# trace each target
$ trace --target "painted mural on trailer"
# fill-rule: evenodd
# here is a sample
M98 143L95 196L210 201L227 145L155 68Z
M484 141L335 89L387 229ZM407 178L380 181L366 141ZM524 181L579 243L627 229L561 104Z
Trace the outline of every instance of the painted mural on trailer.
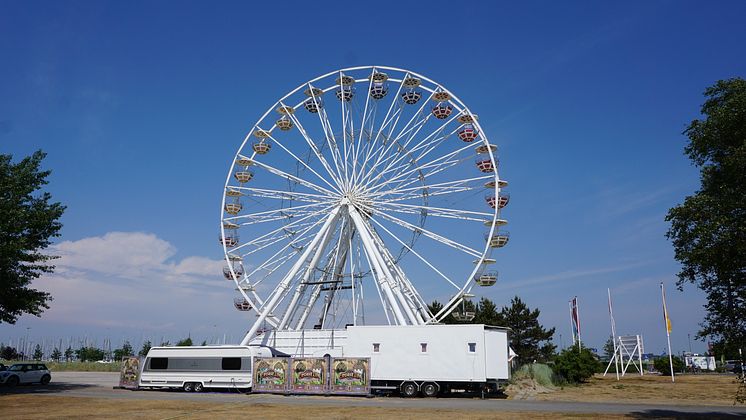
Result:
M293 358L291 364L291 371L292 377L291 390L295 392L306 393L325 393L327 389L328 364L326 359L322 358Z
M119 387L129 389L137 389L139 385L139 379L141 370L140 368L141 364L140 358L133 356L123 357L120 373Z
M254 366L254 375L253 392L275 392L284 393L287 389L287 374L289 366L289 362L288 358L256 358Z
M331 392L341 394L366 394L370 392L370 359L366 358L334 358L332 364Z

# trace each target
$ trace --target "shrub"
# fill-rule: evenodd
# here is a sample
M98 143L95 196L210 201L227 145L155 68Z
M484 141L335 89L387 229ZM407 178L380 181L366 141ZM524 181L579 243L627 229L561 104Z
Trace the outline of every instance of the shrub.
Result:
M669 359L666 355L665 357L654 359L654 368L659 372L664 375L670 375L671 373ZM684 367L684 363L681 359L676 356L672 356L672 360L674 371L674 373L682 371Z
M554 368L555 372L567 381L571 383L578 383L583 382L592 376L601 369L600 363L592 353L587 349L583 349L578 351L577 347L572 347L562 351L554 360Z

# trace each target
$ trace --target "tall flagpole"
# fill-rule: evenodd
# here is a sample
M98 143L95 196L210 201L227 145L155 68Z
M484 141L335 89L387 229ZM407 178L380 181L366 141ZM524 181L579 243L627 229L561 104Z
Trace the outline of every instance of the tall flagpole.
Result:
M582 348L581 332L581 328L579 314L579 308L577 296L576 295L574 299L575 307L575 313L577 330L579 347L579 353L581 352Z
M662 281L660 284L662 295L663 306L665 327L666 328L668 348L669 358L669 362L672 382L675 382L673 365L672 360L671 346L670 339L671 325L669 317L667 312L664 285Z
M617 355L617 343L615 327L615 321L613 315L612 302L610 292L610 288L607 288L608 300L609 311L611 327L612 339L614 351L614 355L613 357L615 366L616 376L617 380L619 380L619 361Z

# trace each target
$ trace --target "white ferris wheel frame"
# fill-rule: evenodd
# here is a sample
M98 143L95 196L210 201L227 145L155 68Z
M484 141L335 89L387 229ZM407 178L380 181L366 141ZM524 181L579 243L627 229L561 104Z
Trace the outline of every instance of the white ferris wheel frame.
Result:
M391 324L387 303L396 324L413 325L437 323L454 311L469 295L474 285L474 277L483 268L491 247L489 239L481 252L386 213L380 213L381 217L393 223L423 235L475 257L474 268L462 284L452 280L378 221L370 217L372 222L458 290L437 313L431 314L415 287L397 265L386 264L392 261L385 244L370 228L357 208L343 199L335 208L322 201L344 194L342 190L357 182L373 183L385 174L400 170L396 177L376 186L371 195L375 197L383 186L417 171L432 169L428 176L448 168L449 159L464 150L480 144L487 146L486 152L493 166L493 172L460 180L427 185L427 188L441 188L441 194L446 194L447 188L456 188L472 181L482 180L494 183L494 193L496 198L501 190L497 161L492 146L475 115L457 96L440 84L418 73L396 67L380 66L357 66L332 71L303 83L289 92L269 107L248 132L235 155L227 175L221 205L221 240L225 257L232 279L241 295L257 309L258 317L241 344L247 344L266 322L276 329L293 329L288 322L296 315L298 296L297 289L281 318L271 312L288 296L290 283L304 268L306 277L324 255L324 250L340 217L346 216L349 224L344 227L347 233L340 233L339 244L346 248L345 255L353 250L349 222L357 232L370 268L384 276L402 282L393 288L373 276L387 319ZM423 96L420 108L405 126L409 130L392 141L382 153L374 153L374 147L386 125L392 123L388 118L397 99L393 101L362 161L358 162L363 144L358 147L347 141L348 123L353 128L354 121L345 121L345 101L342 100L342 148L333 137L334 144L329 143L333 130L323 108L318 114L331 155L332 162L327 161L296 116L291 113L286 114L327 172L323 177L286 147L272 134L276 126L266 129L258 127L277 107L292 107L294 111L304 106L305 100L297 104L286 104L286 100L304 89L312 89L314 83L332 76L369 69L372 77L354 80L351 86L369 81L360 130L364 128L370 98L367 94L373 82L372 75L381 70L402 73L401 79L389 78L387 82L398 82L397 98L401 92L406 78L413 77L432 85L419 84L418 88L429 93L429 97ZM293 208L301 216L290 225L301 227L299 239L321 224L315 235L292 267L266 299L262 299L253 284L247 288L244 281L251 273L236 273L231 262L232 253L249 243L234 247L227 246L225 222L243 218L225 212L229 189L252 192L256 196L278 199L303 196L305 204ZM433 146L424 142L440 131L437 130L400 155L387 156L387 151L403 137L410 134L406 147L416 137L423 124L412 134L415 127L408 127L428 104L436 92L446 92L450 97L446 102L454 108L453 116L441 124L441 130L460 115L469 115L479 135L476 141L438 158L446 162L429 161L407 172L401 172L402 160L408 155L420 150L419 160L432 152L439 143ZM315 175L314 183L256 160L256 151L246 157L256 166L284 179L295 182L310 189L314 193L285 192L230 184L242 152L256 131L264 131L269 139ZM499 219L500 208L495 206L493 214L435 207L409 205L397 202L409 198L405 196L377 202L388 211L396 207L403 213L426 208L430 215L485 222L489 229L488 238L492 238L504 220ZM413 181L398 185L393 191L404 193L421 191L424 186L412 186L419 180L415 176ZM255 213L251 216L264 217L255 222L270 221L282 217L283 209ZM373 170L363 172L370 162L374 166L385 164L384 170L376 174ZM307 306L295 326L303 326L311 308ZM307 225L299 223L318 215L329 213L326 217ZM411 306L411 299L425 305L425 313ZM275 258L293 244L292 240L271 258ZM320 90L324 93L340 87L339 83ZM408 289L410 299L403 298L400 288ZM276 269L288 262L289 258L278 265ZM486 221L478 216L491 216ZM324 181L321 186L316 179ZM346 208L346 215L340 214ZM318 96L312 95L314 102ZM253 242L265 239L260 237ZM310 258L311 263L304 267ZM342 238L346 234L351 238Z

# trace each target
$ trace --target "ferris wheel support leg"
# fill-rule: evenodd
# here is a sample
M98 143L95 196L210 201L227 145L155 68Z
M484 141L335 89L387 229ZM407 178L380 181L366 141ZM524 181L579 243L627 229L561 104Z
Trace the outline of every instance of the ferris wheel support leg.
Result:
M349 221L345 226L343 234L340 237L340 243L342 246L337 246L337 258L336 265L332 273L334 280L339 278L345 262L347 253L347 244L349 225ZM318 284L315 288L307 304L296 325L295 329L298 330L304 327L304 325L321 291L322 284Z
M380 256L367 228L358 211L354 208L350 206L349 212L364 246L364 249L367 254L377 273L376 279L384 293L399 325L408 325L407 317L405 317L401 310L402 305L395 295L390 283L394 278L388 271L387 267L381 264ZM410 318L412 323L415 323L413 314ZM405 309L410 309L405 304Z
M310 254L317 246L321 239L326 233L330 226L336 222L339 216L339 207L333 209L320 231L308 246L303 253L280 283L272 296L270 301L265 305L258 318L254 323L240 344L244 346L248 344L269 314L274 308L282 297L288 288L290 283L297 273L301 268L308 258Z
M424 320L419 312L421 308L420 304L417 300L418 295L412 291L415 290L404 273L396 263L394 258L389 251L376 231L371 230L370 234L379 251L381 262L388 270L397 287L395 289L396 294L407 311L407 313L414 325L419 325L424 324Z
M327 247L336 227L336 223L335 223L327 227L326 231L323 234L323 239L318 247L299 283L280 323L277 329L282 329L286 327L294 315L297 310L299 301L306 289L306 284L318 263L324 254L324 251Z

